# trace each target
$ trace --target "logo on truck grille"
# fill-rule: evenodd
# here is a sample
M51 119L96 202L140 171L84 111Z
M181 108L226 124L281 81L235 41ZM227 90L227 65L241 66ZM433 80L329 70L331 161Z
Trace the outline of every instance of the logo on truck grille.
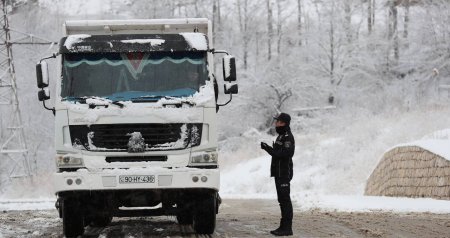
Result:
M131 137L130 138L128 142L128 152L131 153L135 153L144 152L146 147L144 138L143 138L141 133L139 132L133 132L126 135Z

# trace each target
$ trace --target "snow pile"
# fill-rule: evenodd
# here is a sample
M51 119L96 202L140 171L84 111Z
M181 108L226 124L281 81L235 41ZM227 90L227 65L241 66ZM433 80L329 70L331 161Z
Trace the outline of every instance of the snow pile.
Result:
M152 46L157 46L162 44L166 41L162 39L133 39L131 40L121 40L122 43L131 43L146 44L150 44Z
M19 210L44 210L55 209L55 205L56 199L54 198L42 198L38 199L34 198L32 199L0 199L0 211Z
M430 199L431 198L405 198L383 197L362 196L352 195L354 196L331 195L309 196L300 196L296 195L294 197L300 210L309 210L319 208L320 210L331 211L354 212L369 212L373 211L394 212L402 213L409 212L420 212L443 213L450 213L450 201Z
M75 35L70 35L67 37L65 42L64 45L68 50L72 50L74 49L74 45L81 42L86 38L92 37L90 36L92 35L84 34L77 34Z
M183 36L191 48L201 51L205 51L208 50L208 43L207 43L205 35L202 33L185 32L183 33L178 33Z

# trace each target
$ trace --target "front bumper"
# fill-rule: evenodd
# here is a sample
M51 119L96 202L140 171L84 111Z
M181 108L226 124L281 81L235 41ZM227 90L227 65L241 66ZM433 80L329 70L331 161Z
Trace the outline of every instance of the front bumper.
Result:
M81 169L75 172L69 172L55 173L53 179L56 193L67 191L105 190L118 190L141 189L182 189L199 188L212 189L218 191L220 186L220 176L219 169L178 168L171 169L165 168L141 168L139 169L104 169L100 171L93 172L86 169ZM131 183L120 183L120 176L154 176L153 182ZM196 182L195 176L199 179Z

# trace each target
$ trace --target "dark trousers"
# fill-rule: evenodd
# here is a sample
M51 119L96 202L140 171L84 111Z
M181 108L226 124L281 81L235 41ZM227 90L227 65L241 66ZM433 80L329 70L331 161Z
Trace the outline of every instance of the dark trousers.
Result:
M290 180L289 178L285 178L275 177L275 182L278 200L280 206L282 219L287 222L292 222L293 214L293 210L291 201L290 196Z

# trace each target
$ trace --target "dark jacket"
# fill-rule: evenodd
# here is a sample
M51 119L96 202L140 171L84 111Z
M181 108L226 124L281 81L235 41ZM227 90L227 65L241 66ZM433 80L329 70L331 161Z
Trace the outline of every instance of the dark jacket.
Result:
M295 141L293 136L288 125L281 132L273 144L273 148L269 148L267 152L272 156L271 167L271 177L279 177L292 179L293 175L293 165L292 158L294 154L295 150Z

